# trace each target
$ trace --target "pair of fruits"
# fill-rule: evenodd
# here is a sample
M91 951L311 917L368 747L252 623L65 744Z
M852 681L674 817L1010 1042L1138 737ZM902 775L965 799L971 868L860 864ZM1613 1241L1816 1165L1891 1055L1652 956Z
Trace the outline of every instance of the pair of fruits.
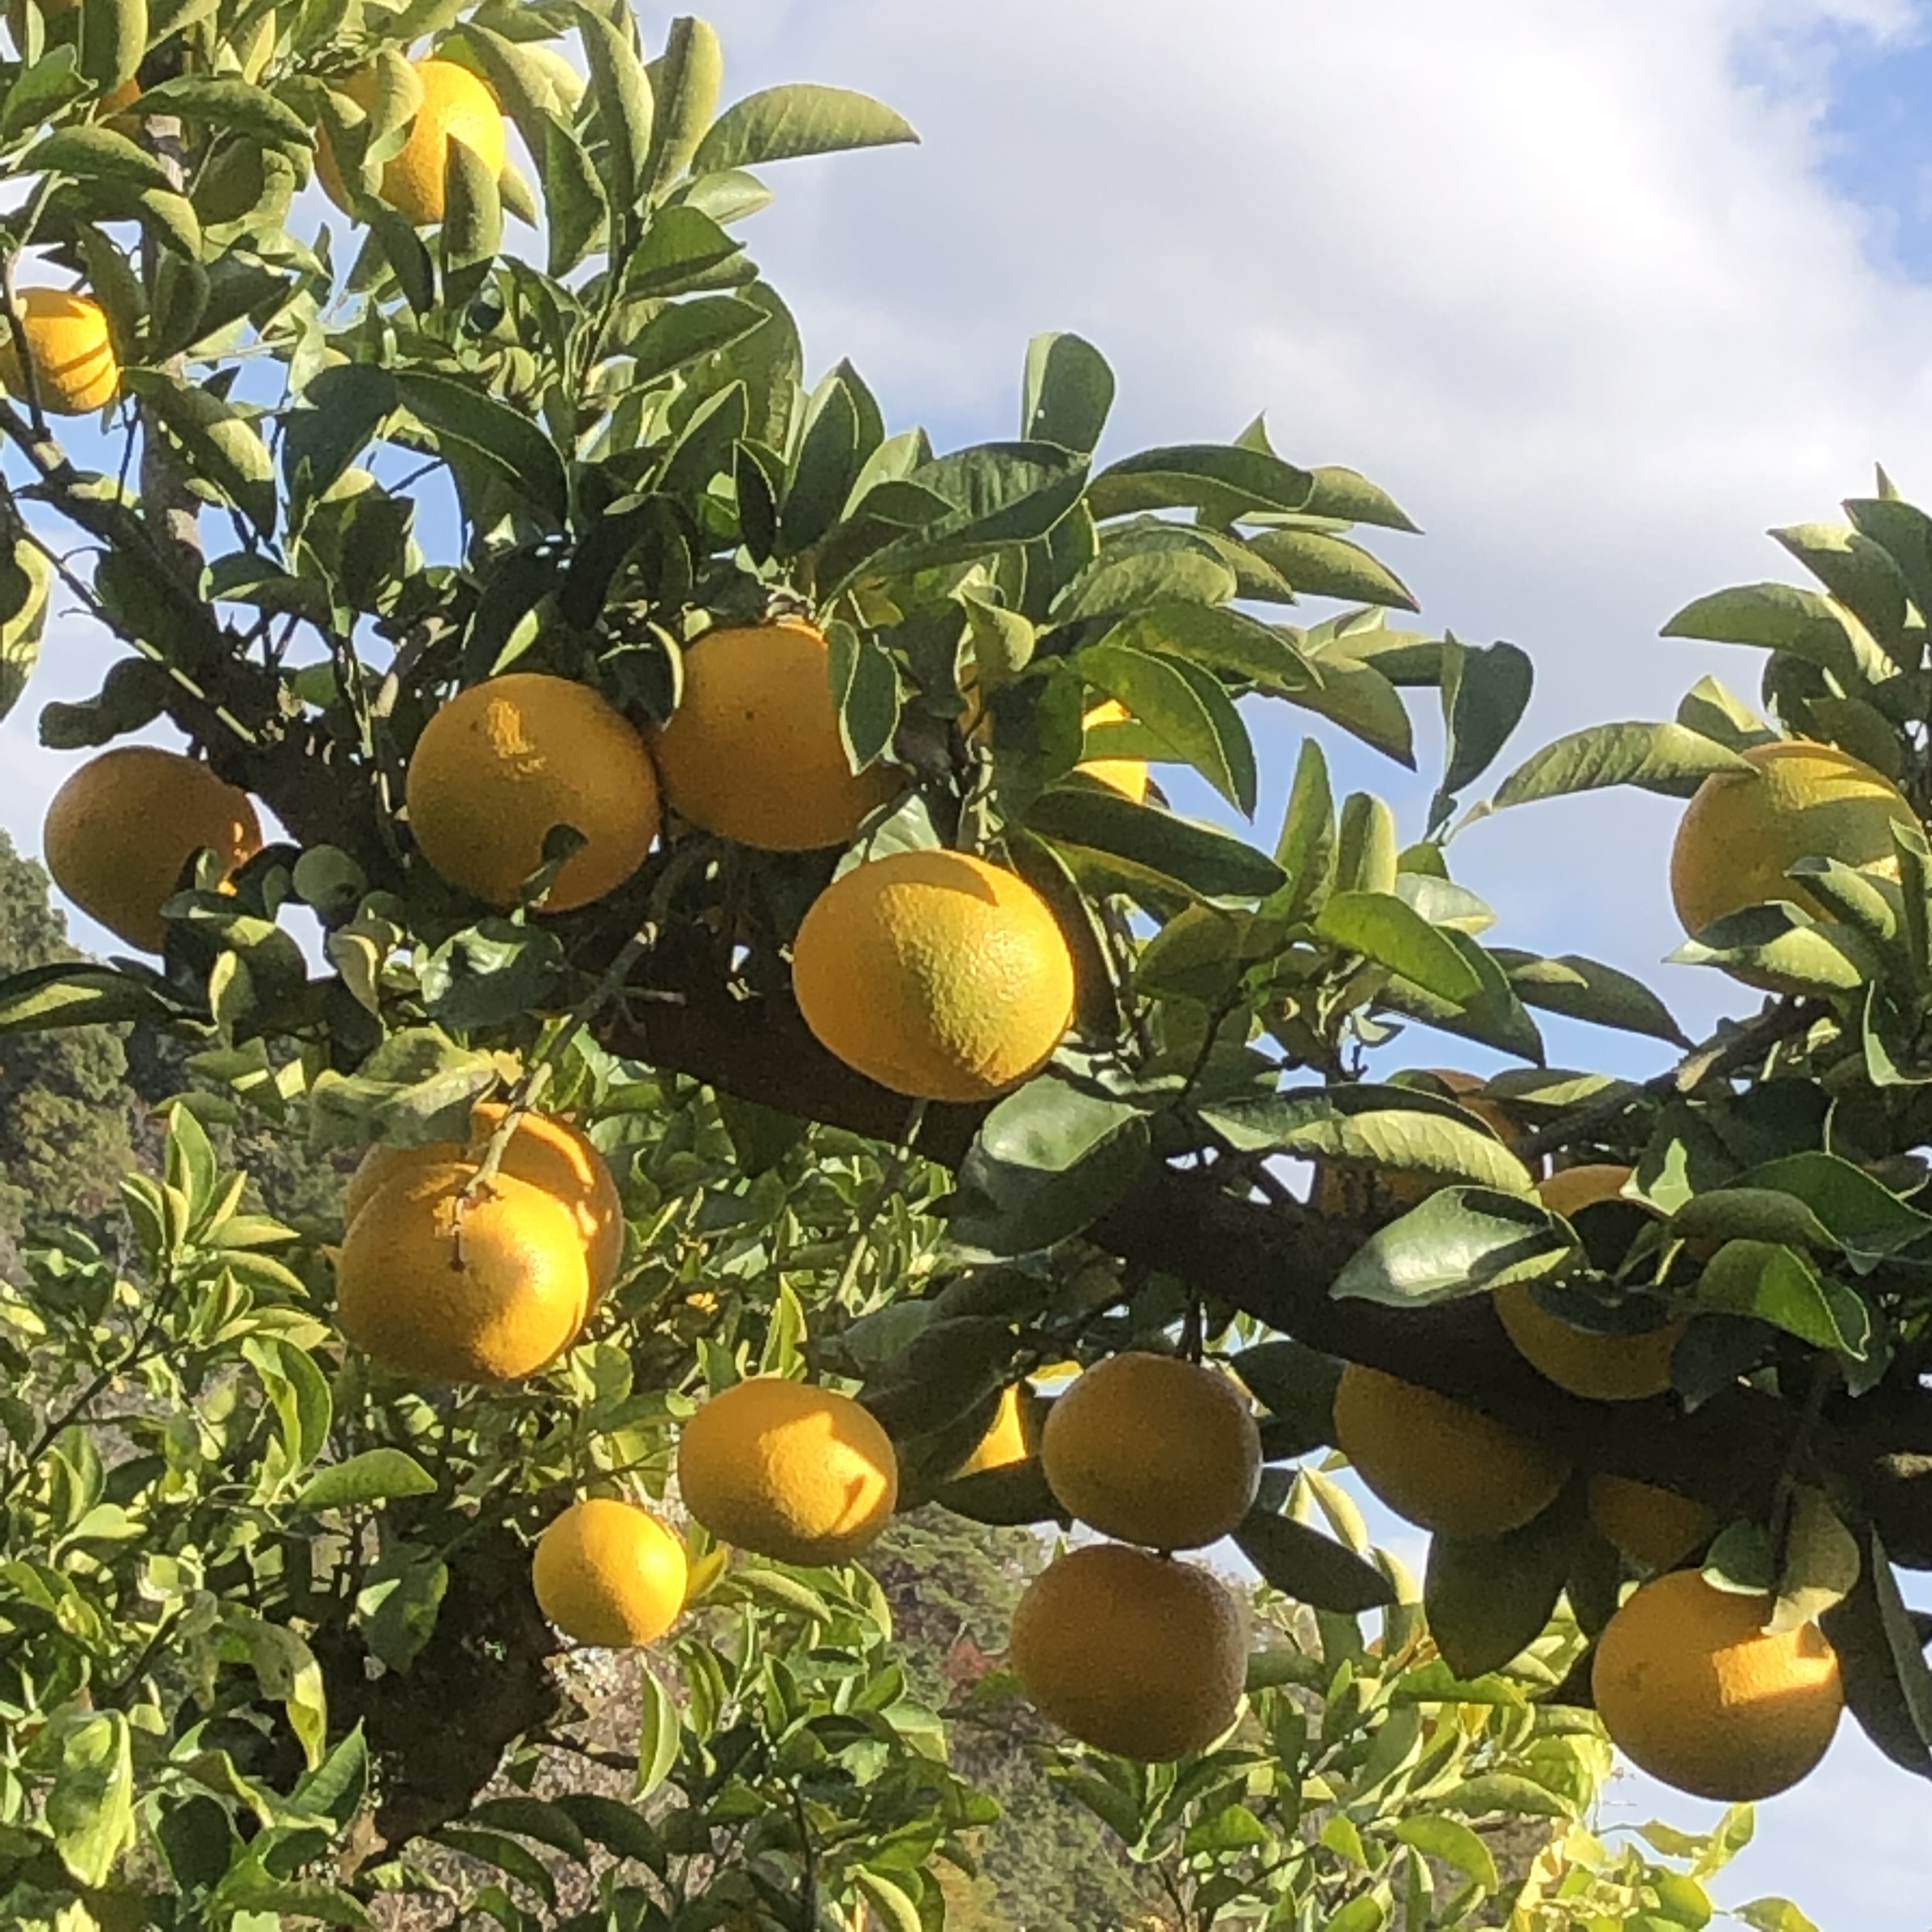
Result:
M569 1346L620 1270L624 1236L621 1200L602 1155L578 1130L555 1117L522 1113L502 1143L497 1171L484 1181L479 1168L506 1118L501 1103L482 1103L472 1113L470 1142L371 1148L352 1178L345 1203L346 1235L335 1264L338 1319L346 1336L385 1366L406 1376L488 1384L514 1380L538 1370Z
M1245 1397L1225 1375L1181 1360L1136 1352L1114 1357L1083 1372L1050 1408L1040 1438L1041 1468L1058 1502L1077 1521L1119 1540L1078 1546L1056 1558L1030 1583L1015 1611L1010 1640L1012 1664L1029 1697L1045 1714L1083 1742L1143 1761L1162 1761L1204 1748L1234 1723L1244 1687L1247 1644L1240 1606L1226 1586L1203 1568L1173 1561L1170 1552L1207 1546L1236 1528L1255 1501L1261 1460L1260 1436Z
M682 1429L676 1454L679 1490L692 1516L721 1542L782 1562L814 1566L845 1561L870 1545L890 1520L898 1497L897 1460L890 1439L871 1414L851 1397L806 1383L765 1376L743 1381L712 1397ZM572 1504L538 1538L532 1579L541 1608L565 1633L584 1642L613 1647L649 1642L670 1627L683 1606L688 1578L683 1544L651 1512L619 1499L592 1498Z

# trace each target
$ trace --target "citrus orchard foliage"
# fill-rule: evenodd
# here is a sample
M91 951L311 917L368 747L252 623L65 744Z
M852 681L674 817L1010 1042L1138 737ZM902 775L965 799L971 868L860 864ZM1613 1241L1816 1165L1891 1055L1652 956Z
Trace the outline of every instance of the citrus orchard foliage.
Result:
M55 964L0 985L0 1029L116 1022L176 1037L196 1084L172 1110L167 1168L127 1184L128 1265L105 1232L62 1232L5 1304L9 1907L22 1922L358 1923L383 1896L497 1871L470 1904L511 1927L544 1922L560 1881L532 1843L596 1875L568 1906L583 1928L940 1922L940 1871L968 1867L987 1806L946 1764L940 1718L909 1695L862 1554L897 1508L1120 1538L1059 1558L1015 1611L1013 1664L1039 1707L1122 1762L1064 1749L1100 1815L1141 1851L1179 1834L1181 1922L1462 1923L1507 1888L1479 1834L1439 1814L1493 1705L1568 1767L1474 1784L1481 1818L1580 1808L1602 1774L1584 1640L1620 1628L1687 1678L1712 1663L1695 1621L1612 1622L1627 1583L1699 1556L1801 1662L1804 1749L1773 1705L1767 1761L1801 1775L1847 1696L1861 1721L1910 1768L1932 1769L1932 1690L1892 1563L1926 1561L1918 1376L1930 1216L1914 1204L1931 1006L1922 613L1932 606L1932 524L1888 490L1850 507L1856 528L1784 533L1828 595L1774 586L1720 593L1676 627L1767 650L1772 724L1709 682L1667 723L1582 734L1472 795L1520 722L1527 657L1392 626L1401 581L1351 532L1412 527L1382 490L1278 454L1258 424L1233 441L1097 458L1114 380L1071 336L1026 356L1016 436L940 454L841 363L816 382L737 226L768 198L756 170L910 137L892 110L818 86L757 94L719 110L721 54L701 22L681 20L649 62L627 12L542 0L260 6L86 0L17 14L0 156L25 193L0 220L16 284L51 270L86 304L22 297L0 425L8 453L2 645L22 680L52 582L125 646L98 697L41 714L77 764L47 837L56 880L147 958ZM1695 1048L1636 982L1484 942L1489 914L1446 855L1482 811L1618 782L1697 796L1672 866L1695 928L1688 957L1775 996ZM1314 740L1267 849L1172 810L1144 768L1185 768L1251 815L1258 790L1248 717L1268 706L1412 761L1409 692L1431 692L1446 763L1407 843L1387 805L1333 794ZM243 1204L198 1122L261 1116L364 1154L340 1244L298 1239ZM1336 1444L1434 1532L1424 1591L1431 1649L1395 1573L1348 1534L1330 1486L1290 1465ZM559 1630L590 1643L661 1627L686 1567L640 1732L590 1744ZM1232 1528L1270 1586L1318 1618L1320 1684L1252 1654L1228 1587L1176 1550ZM1544 1066L1539 1009L1664 1040L1685 1057L1648 1084ZM1365 1056L1412 1023L1520 1063L1486 1084L1456 1072L1371 1078ZM1306 1773L1305 1712L1285 1683L1355 1725L1376 1778ZM572 1760L623 1766L632 1803L568 1780ZM313 172L346 214L318 229L293 194ZM1088 1370L1041 1425L1036 1372ZM1306 626L1281 621L1299 594L1351 607ZM1384 1700L1356 1618L1381 1607ZM164 719L185 752L115 746Z

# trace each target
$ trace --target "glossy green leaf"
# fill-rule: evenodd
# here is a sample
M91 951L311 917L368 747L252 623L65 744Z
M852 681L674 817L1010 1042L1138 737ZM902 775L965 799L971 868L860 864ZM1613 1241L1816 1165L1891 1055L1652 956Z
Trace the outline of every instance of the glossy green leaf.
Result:
M82 1885L98 1887L106 1884L122 1852L132 1843L135 1834L134 1786L131 1736L127 1716L118 1710L80 1718L59 1736L55 1775L46 1801L46 1824L62 1864Z
M1068 786L1043 791L1029 808L1027 822L1031 830L1054 842L1110 854L1205 898L1252 901L1278 890L1286 881L1282 870L1267 856L1214 827L1130 800L1097 788Z
M414 1457L399 1448L385 1447L365 1451L320 1468L304 1483L293 1499L296 1508L316 1512L360 1508L388 1499L434 1493L436 1481Z
M1842 616L1828 599L1817 593L1779 584L1762 584L1728 589L1695 601L1677 613L1663 628L1663 636L1754 646L1790 653L1831 672L1854 688L1862 682L1858 652Z
M1459 1821L1442 1815L1424 1813L1404 1817L1394 1826L1396 1839L1429 1858L1448 1866L1485 1891L1493 1892L1498 1887L1499 1876L1494 1856L1486 1840Z
M1346 891L1334 893L1322 908L1314 922L1316 934L1334 945L1381 964L1446 1001L1456 1004L1475 996L1481 984L1449 934L1438 930L1394 894L1368 891Z
M1229 445L1202 444L1155 448L1112 464L1094 478L1088 493L1088 506L1097 520L1148 511L1181 508L1200 508L1216 522L1231 523L1252 512L1300 511L1313 484L1309 473L1269 454Z
M663 52L646 69L655 103L652 130L643 182L647 193L655 196L686 174L712 122L722 80L724 58L718 35L709 22L693 16L678 16L670 23Z
M1805 1258L1790 1248L1758 1240L1729 1240L1706 1264L1698 1288L1699 1305L1730 1313L1752 1316L1819 1348L1839 1349L1859 1358L1866 1353L1870 1335L1870 1311L1855 1291L1820 1274Z
M1361 546L1330 532L1312 529L1267 528L1248 537L1253 551L1282 574L1298 592L1413 611L1420 608L1412 592L1385 564Z
M1445 1660L1462 1677L1474 1677L1505 1667L1542 1634L1556 1609L1567 1580L1575 1523L1560 1504L1522 1528L1494 1538L1474 1540L1437 1534L1431 1540L1424 1580L1424 1604L1430 1633Z
M1490 949L1523 1004L1568 1018L1661 1040L1688 1048L1690 1041L1658 997L1635 978L1601 963L1573 953L1547 958L1507 947Z
M80 10L80 49L81 70L88 80L104 92L112 90L134 77L149 43L148 0L82 0Z
M1082 338L1066 332L1036 335L1029 344L1026 358L1021 414L1022 436L1088 454L1097 446L1114 399L1115 385L1112 370L1100 352Z
M1081 652L1074 662L1082 676L1097 691L1122 703L1133 718L1160 740L1172 757L1194 767L1236 810L1252 815L1258 782L1252 743L1231 698L1213 675L1184 661L1166 658L1120 642L1104 640Z
M1396 1601L1395 1593L1384 1573L1343 1545L1297 1521L1257 1505L1234 1532L1234 1540L1266 1582L1284 1594L1317 1608L1346 1615L1388 1607Z
M577 17L590 76L590 90L603 140L603 170L614 214L629 236L641 211L654 130L654 103L650 80L634 46L632 34L590 5L579 4Z
M1714 771L1753 771L1738 753L1675 723L1633 723L1594 726L1558 739L1515 769L1498 788L1492 802L1499 808L1610 786L1628 784L1675 797L1688 797Z
M1576 1253L1575 1239L1555 1214L1534 1200L1486 1187L1454 1186L1441 1190L1373 1234L1336 1276L1330 1292L1338 1298L1367 1300L1399 1307L1424 1305L1544 1277L1568 1263Z
M791 84L764 89L735 103L719 114L698 145L689 164L694 175L752 167L776 160L892 144L916 142L919 136L904 118L880 102L850 89L808 84Z

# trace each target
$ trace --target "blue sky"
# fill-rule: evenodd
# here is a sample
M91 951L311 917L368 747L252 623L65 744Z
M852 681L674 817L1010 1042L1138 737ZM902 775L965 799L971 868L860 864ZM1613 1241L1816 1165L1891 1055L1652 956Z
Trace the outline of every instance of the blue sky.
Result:
M1346 8L1304 0L712 0L735 93L784 78L866 87L910 115L924 146L773 171L780 199L750 231L754 250L799 310L814 369L851 354L898 425L923 420L944 442L1011 433L1024 342L1040 328L1075 328L1108 352L1121 379L1114 447L1231 434L1263 408L1286 454L1356 465L1390 488L1430 534L1377 544L1424 598L1428 619L1474 641L1510 637L1537 658L1538 692L1510 758L1586 721L1661 716L1706 671L1750 694L1757 669L1746 652L1660 643L1660 624L1689 598L1726 583L1788 574L1767 526L1830 516L1882 459L1909 494L1932 500L1932 20L1908 0L1393 0ZM1678 939L1663 880L1674 808L1635 796L1503 814L1458 842L1458 873L1497 908L1499 942L1592 952L1651 979L1694 1030L1739 1000L1715 976L1657 964ZM1788 1892L1828 1932L1927 1932L1923 1846L1932 1793L1881 1766L1850 1728L1822 1774L1769 1807L1722 1896ZM28 850L66 764L34 745L33 710L97 688L100 648L68 620L57 625L30 700L0 730L0 820ZM1262 721L1262 835L1270 836L1304 719L1282 707ZM1693 1820L1703 1808L1634 1780L1611 1793L1613 1819ZM1556 1056L1649 1071L1651 1050L1552 1028ZM1347 782L1385 788L1415 826L1429 785L1365 756L1347 760ZM653 44L670 8L645 8Z

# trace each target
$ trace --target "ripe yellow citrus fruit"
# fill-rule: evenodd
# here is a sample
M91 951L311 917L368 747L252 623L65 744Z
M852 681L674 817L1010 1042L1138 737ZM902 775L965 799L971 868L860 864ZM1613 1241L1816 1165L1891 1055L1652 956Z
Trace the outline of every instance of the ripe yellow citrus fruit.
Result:
M416 226L439 222L445 214L446 163L449 143L459 141L476 154L493 178L501 174L508 158L504 118L494 96L485 83L468 70L452 63L430 58L412 64L422 88L422 98L402 148L382 166L380 196ZM317 176L332 200L346 212L352 212L349 194L325 130L317 130ZM370 68L351 75L340 83L340 90L366 110L375 103L380 84L378 70Z
M602 898L630 878L643 861L659 829L657 777L640 734L598 693L577 682L540 673L508 673L463 691L435 712L419 736L408 768L406 790L410 824L423 856L445 879L494 907L514 907L526 882L542 863L545 838L556 826L570 825L586 839L560 868L544 908L565 911Z
M581 1642L610 1648L649 1643L669 1629L682 1610L688 1578L683 1544L657 1516L638 1505L613 1498L590 1498L573 1504L552 1520L539 1538L532 1561L532 1582L540 1606L546 1617L567 1635Z
M576 1222L585 1246L594 1300L608 1290L621 1264L624 1239L623 1209L614 1179L600 1152L578 1129L555 1117L530 1112L520 1116L501 1157L498 1171L535 1186L564 1205ZM503 1118L504 1103L486 1101L472 1110L469 1144L445 1140L409 1148L378 1143L368 1148L350 1178L344 1199L344 1226L354 1222L363 1207L386 1183L401 1172L480 1158Z
M1569 1477L1567 1460L1464 1404L1372 1368L1350 1363L1342 1371L1334 1402L1336 1443L1366 1486L1391 1509L1424 1529L1465 1538L1492 1538L1528 1522L1556 1498Z
M1028 1460L1035 1448L1030 1419L1031 1394L1023 1384L1013 1384L1003 1389L994 1415L980 1439L953 1473L956 1478L1016 1465Z
M1643 1583L1614 1615L1602 1634L1592 1672L1594 1702L1613 1742L1643 1770L1683 1791L1709 1799L1739 1803L1768 1798L1797 1784L1822 1760L1832 1740L1844 1705L1838 1658L1828 1640L1813 1622L1778 1634L1764 1631L1772 1599L1718 1590L1695 1570L1678 1570Z
M120 370L104 310L91 298L70 291L36 287L19 292L16 305L40 404L50 413L68 416L89 414L105 406L119 391ZM12 331L0 326L0 386L13 395L24 398L27 388Z
M1694 795L1680 823L1672 854L1670 882L1676 911L1687 932L1694 934L1726 914L1766 902L1784 899L1823 916L1827 909L1786 872L1801 858L1828 856L1850 866L1896 875L1891 825L1918 822L1909 802L1884 776L1839 748L1822 744L1788 740L1753 748L1742 754L1757 776L1733 771L1712 773Z
M956 1102L986 1100L1030 1076L1052 1054L1072 1018L1075 986L1072 956L1050 909L1017 874L964 852L932 849L899 852L853 868L825 890L810 908L794 942L793 988L803 1017L818 1040L839 1059L888 1088L910 1096Z
M897 1498L897 1462L892 1443L877 1420L858 1402L836 1391L777 1377L758 1377L737 1384L708 1400L682 1430L676 1460L680 1492L692 1516L720 1540L778 1560L802 1564L822 1564L848 1559L871 1544L890 1520Z
M848 764L831 690L827 644L818 630L797 619L764 625L722 628L707 632L685 652L683 692L674 716L652 736L652 746L668 804L693 824L747 847L769 850L807 850L848 843L866 817L902 788L892 769L876 765L855 775Z
M73 902L130 945L156 953L162 950L167 926L160 909L174 893L187 862L204 848L216 853L224 880L260 848L262 835L254 808L244 794L219 778L207 765L177 753L147 746L124 746L106 750L70 774L51 800L43 830L44 854L52 880Z
M501 1172L471 1202L460 1197L477 1171L472 1162L404 1167L368 1198L346 1232L336 1264L338 1322L348 1339L384 1365L403 1374L456 1382L500 1383L528 1375L550 1361L576 1337L586 1314L591 1292L582 1233L568 1208L538 1187Z
M1142 1762L1164 1762L1205 1748L1228 1729L1237 1715L1244 1685L1247 1642L1239 1607L1227 1589L1207 1570L1123 1545L1100 1544L1075 1549L1058 1558L1031 1582L1014 1612L1010 1660L1028 1697L1046 1716L1082 1742Z
M1174 1358L1138 1352L1120 1354L1087 1370L1054 1401L1042 1432L1042 1470L1056 1499L1076 1519L1111 1538L1163 1551L1201 1547L1232 1532L1254 1502L1262 1459L1259 1433L1247 1399L1231 1378L1219 1371Z
M1496 1313L1518 1351L1547 1379L1574 1394L1598 1401L1642 1400L1669 1390L1672 1357L1688 1324L1680 1318L1629 1335L1594 1333L1573 1326L1540 1305L1526 1283L1498 1289L1493 1298ZM1629 1167L1599 1162L1561 1169L1538 1185L1538 1194L1545 1205L1568 1216L1591 1204L1617 1198L1633 1172Z
M1679 1562L1709 1539L1718 1526L1714 1514L1702 1503L1660 1486L1604 1472L1590 1476L1586 1491L1588 1515L1600 1533L1621 1552L1644 1568L1662 1571Z
M1083 760L1076 767L1078 771L1137 804L1144 802L1150 784L1148 763L1142 759L1103 758ZM1082 718L1083 728L1090 729L1103 724L1127 722L1131 716L1126 706L1118 699L1108 699L1089 710Z

